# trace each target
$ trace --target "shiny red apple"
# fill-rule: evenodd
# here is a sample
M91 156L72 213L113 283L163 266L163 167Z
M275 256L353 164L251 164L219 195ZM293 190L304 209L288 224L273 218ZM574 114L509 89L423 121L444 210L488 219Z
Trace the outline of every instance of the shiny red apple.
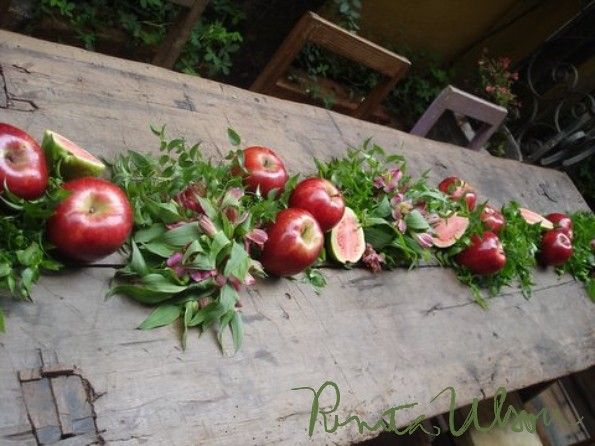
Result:
M572 241L573 237L573 223L570 217L565 214L561 213L551 213L544 217L553 224L555 229L560 229L564 231Z
M245 172L242 173L239 167L231 171L235 175L243 174L245 186L250 191L255 193L258 188L263 196L267 196L272 189L283 190L288 177L283 161L277 155L274 151L266 147L252 146L243 150L243 168Z
M486 231L481 236L477 235L472 236L471 241L471 245L457 255L456 260L459 264L466 267L475 274L480 275L492 274L501 270L506 265L506 256L502 244L497 235L492 232Z
M480 219L483 223L485 228L494 233L498 234L505 224L505 219L502 213L497 210L490 205L486 205L480 215Z
M440 191L448 195L453 200L458 201L464 198L464 200L469 210L473 210L476 204L477 196L472 186L454 175L446 178L439 183L438 187Z
M327 180L322 178L307 178L299 183L292 193L289 199L289 207L303 209L312 214L319 224L323 232L330 231L341 219L345 210L345 204L341 192L336 188L334 184Z
M289 208L278 213L275 221L267 230L268 239L264 245L260 261L267 272L276 276L292 276L302 271L314 263L322 250L324 239L323 233L314 217L307 211L300 209Z
M63 187L70 192L69 196L59 204L54 213L47 223L47 231L48 239L56 248L59 253L71 259L87 262L95 261L118 250L127 239L132 229L133 221L133 212L125 193L116 185L105 180L93 177L85 177L65 183Z
M40 146L30 135L15 127L4 123L0 123L0 191L2 191L5 183L10 191L17 196L29 200L40 197L46 189L48 182L48 169L44 153Z
M558 266L564 264L573 255L573 248L570 236L565 229L560 228L545 232L542 237L539 255L540 262L544 265Z

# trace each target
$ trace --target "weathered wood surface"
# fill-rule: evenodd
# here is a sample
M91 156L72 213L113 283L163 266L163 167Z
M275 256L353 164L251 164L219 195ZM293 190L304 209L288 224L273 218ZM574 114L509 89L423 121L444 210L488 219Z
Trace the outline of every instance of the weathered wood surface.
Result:
M429 405L430 398L447 386L455 386L460 406L475 397L492 396L500 385L512 390L580 370L595 363L595 307L587 298L580 283L550 273L537 273L535 295L528 302L513 288L493 300L489 312L472 303L468 290L457 282L451 271L429 266L412 272L398 271L375 276L363 270L327 272L329 285L319 297L307 285L285 280L264 282L243 297L246 338L242 350L234 357L222 356L210 332L198 340L192 331L186 352L180 349L175 326L147 332L134 330L150 310L124 298L102 299L114 271L109 268L86 268L42 279L34 294L35 304L0 301L7 314L7 333L0 337L0 435L1 444L34 444L16 371L40 367L37 349L55 352L62 364L75 364L100 397L94 403L101 438L114 445L279 444L351 444L372 434L359 435L353 427L340 429L334 434L323 434L319 424L312 440L306 435L311 399L310 392L290 390L299 386L319 387L325 380L334 380L342 390L341 419L353 413L373 422L388 407L416 401L420 404L397 418L403 422L419 415L441 413L449 407L445 397ZM217 158L227 150L226 126L233 126L248 144L267 144L279 151L292 171L313 171L312 156L328 159L370 136L388 150L405 154L415 175L431 167L430 179L437 181L447 174L459 174L475 185L481 196L499 204L513 198L540 212L586 208L584 202L566 175L434 142L317 108L275 99L157 68L0 32L0 88L7 105L0 108L0 120L25 128L38 138L47 127L63 133L91 150L108 157L128 147L150 150L156 146L147 124L166 124L172 135L204 140L205 151Z

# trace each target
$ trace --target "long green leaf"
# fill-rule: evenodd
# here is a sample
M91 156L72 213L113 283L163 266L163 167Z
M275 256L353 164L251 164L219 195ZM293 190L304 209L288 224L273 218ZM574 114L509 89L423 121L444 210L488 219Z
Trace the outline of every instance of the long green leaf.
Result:
M179 318L181 314L181 308L178 306L165 304L158 307L140 324L138 328L142 330L152 329L158 327L169 325Z

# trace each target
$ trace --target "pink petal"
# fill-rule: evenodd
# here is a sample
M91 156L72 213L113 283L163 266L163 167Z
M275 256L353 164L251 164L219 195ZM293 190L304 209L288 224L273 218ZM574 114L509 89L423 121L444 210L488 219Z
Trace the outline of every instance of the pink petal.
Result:
M263 230L258 228L254 228L246 234L246 238L260 247L261 247L265 244L268 239L268 234Z
M166 264L168 267L172 268L175 266L179 265L183 258L183 254L179 252L177 252L173 254L167 259Z

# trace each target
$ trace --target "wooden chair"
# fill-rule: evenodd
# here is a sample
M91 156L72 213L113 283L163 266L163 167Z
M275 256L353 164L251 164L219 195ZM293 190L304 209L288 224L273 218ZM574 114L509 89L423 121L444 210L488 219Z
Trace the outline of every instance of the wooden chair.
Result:
M448 110L461 115L472 118L482 123L479 129L475 132L475 136L469 141L467 147L474 150L479 150L489 139L492 135L500 126L504 120L507 114L507 110L501 107L449 85L441 92L424 113L411 130L410 133L420 136L426 136L438 121L443 114Z
M181 11L175 21L171 26L164 40L153 59L152 63L159 66L170 69L172 68L182 52L184 46L190 37L192 30L200 18L204 10L208 3L208 0L170 0L171 2L185 7L190 9Z
M308 11L299 21L275 53L271 60L252 85L250 90L275 96L285 97L290 88L282 78L293 61L307 42L319 45L339 55L367 66L383 74L385 78L364 98L362 102L353 107L351 115L361 119L366 119L370 116L409 68L411 64L407 59L343 29L313 13ZM288 92L296 101L300 99L296 92ZM305 99L299 102L310 102Z

